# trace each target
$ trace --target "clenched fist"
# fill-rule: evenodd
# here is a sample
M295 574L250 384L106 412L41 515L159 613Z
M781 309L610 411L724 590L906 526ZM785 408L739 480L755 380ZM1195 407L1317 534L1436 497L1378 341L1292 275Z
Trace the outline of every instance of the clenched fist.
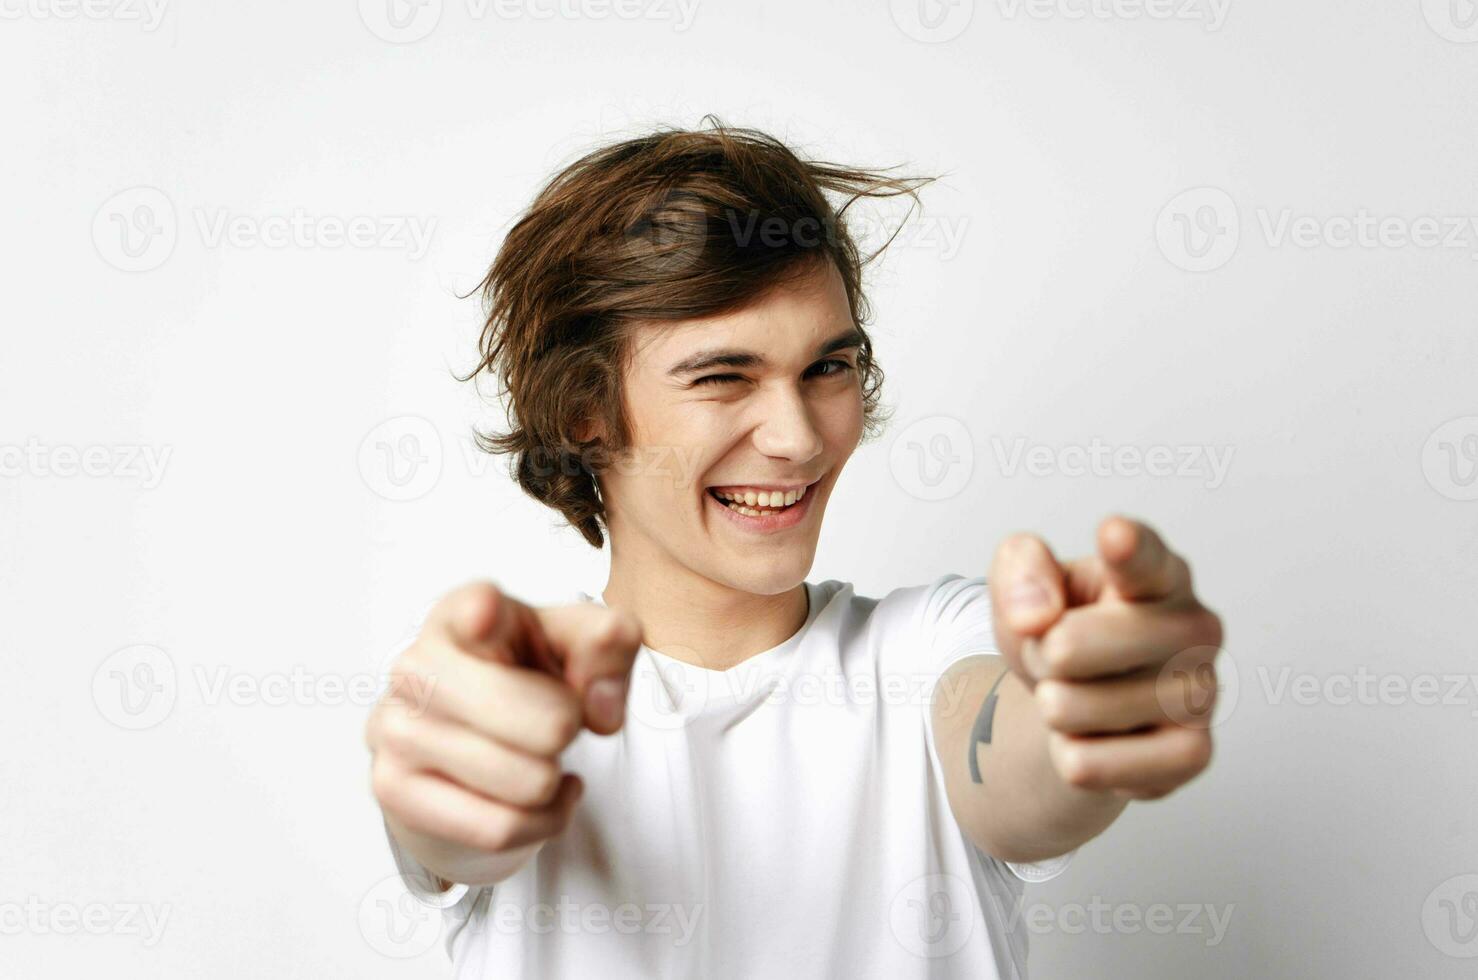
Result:
M601 735L618 731L623 719L629 675L642 638L639 624L628 614L590 603L534 609L487 583L474 583L451 592L433 608L415 642L395 661L389 688L367 721L366 741L373 754L372 787L397 842L425 866L448 881L487 884L509 875L543 842L565 829L582 788L578 777L562 772L560 755L584 726Z
M1214 659L1223 637L1221 621L1194 596L1189 566L1146 525L1118 517L1105 520L1098 531L1097 555L1060 565L1043 541L1027 534L1008 539L997 552L989 577L998 647L1014 672L1032 691L1040 714L1050 730L1049 751L1054 768L1066 783L1085 789L1114 792L1134 800L1163 797L1201 772L1211 759L1210 715L1216 692Z

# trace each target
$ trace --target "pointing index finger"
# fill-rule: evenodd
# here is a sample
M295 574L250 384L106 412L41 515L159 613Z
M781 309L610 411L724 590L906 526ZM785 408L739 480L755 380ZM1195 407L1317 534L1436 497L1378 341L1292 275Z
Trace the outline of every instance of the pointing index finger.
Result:
M540 620L529 606L508 594L492 582L476 580L451 592L438 603L427 617L427 626L442 631L457 648L480 659L518 664L558 675L559 667L552 654Z
M1148 601L1170 598L1189 592L1190 584L1189 568L1183 559L1170 550L1156 532L1145 523L1114 515L1103 522L1098 531L1098 548L1103 559L1109 584L1122 598L1132 601Z

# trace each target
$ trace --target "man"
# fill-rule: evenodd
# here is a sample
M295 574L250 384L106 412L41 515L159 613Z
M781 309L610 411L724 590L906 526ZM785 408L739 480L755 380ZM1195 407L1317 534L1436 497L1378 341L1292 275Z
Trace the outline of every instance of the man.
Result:
M407 886L445 910L458 977L1021 977L1026 939L1013 912L1025 881L1049 878L1133 800L1161 798L1205 769L1220 623L1193 595L1188 568L1147 526L1115 516L1101 523L1095 555L1061 563L1039 538L1017 535L998 548L987 580L952 574L867 599L841 581L807 582L826 505L853 450L879 427L879 369L872 357L858 251L828 197L912 195L922 182L803 160L767 135L721 127L658 133L594 151L554 177L506 239L483 285L489 308L478 373L496 374L507 393L511 428L484 445L513 457L515 479L598 547L610 537L610 575L602 595L554 608L531 608L490 582L460 587L436 605L368 725L375 791Z

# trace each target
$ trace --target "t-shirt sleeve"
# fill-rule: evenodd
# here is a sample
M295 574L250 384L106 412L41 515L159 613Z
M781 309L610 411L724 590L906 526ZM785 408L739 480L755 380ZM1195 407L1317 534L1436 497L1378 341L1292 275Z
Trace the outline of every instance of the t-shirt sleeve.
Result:
M446 891L439 890L437 877L401 846L386 823L384 830L398 874L407 891L423 903L440 907L452 905L459 901L468 889L468 885L455 883Z
M921 611L920 631L925 640L930 674L936 681L957 661L974 655L1000 655L993 628L990 594L983 576L969 577L949 573L936 580L925 589ZM1063 872L1075 854L1076 850L1057 857L1032 863L1000 862L1022 881L1035 883L1047 881ZM933 734L932 711L926 713L924 724L931 763L942 787L943 772Z
M938 578L925 592L921 627L927 639L932 668L941 674L957 660L973 655L998 653L993 631L990 597L983 577L967 578L954 573Z

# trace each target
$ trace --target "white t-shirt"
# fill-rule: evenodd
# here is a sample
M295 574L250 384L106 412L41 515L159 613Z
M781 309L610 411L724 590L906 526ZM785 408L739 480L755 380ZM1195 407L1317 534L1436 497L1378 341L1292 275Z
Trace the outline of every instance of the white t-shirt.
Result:
M582 732L562 756L565 768L581 775L586 787L569 828L513 876L495 885L426 894L427 871L391 842L399 869L413 893L443 908L446 945L458 978L789 978L1023 978L1028 943L1020 911L1023 881L1043 881L1060 872L1072 855L1033 865L1006 864L981 852L963 835L949 808L931 732L930 695L941 674L955 659L995 650L985 581L949 574L927 585L899 588L878 599L857 596L848 582L808 583L808 622L790 639L726 671L705 670L642 646L634 663L626 724L612 737Z

